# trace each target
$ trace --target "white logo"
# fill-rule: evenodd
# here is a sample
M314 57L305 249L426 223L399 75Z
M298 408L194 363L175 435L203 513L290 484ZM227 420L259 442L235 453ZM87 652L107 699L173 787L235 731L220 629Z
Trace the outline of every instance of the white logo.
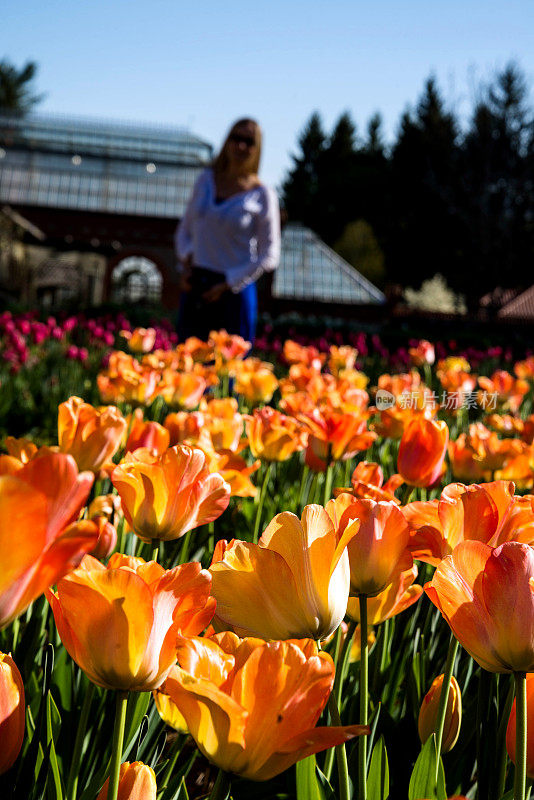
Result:
M376 406L379 411L385 410L394 406L396 401L395 402L395 397L392 393L388 391L383 389L379 389L376 394L375 402Z

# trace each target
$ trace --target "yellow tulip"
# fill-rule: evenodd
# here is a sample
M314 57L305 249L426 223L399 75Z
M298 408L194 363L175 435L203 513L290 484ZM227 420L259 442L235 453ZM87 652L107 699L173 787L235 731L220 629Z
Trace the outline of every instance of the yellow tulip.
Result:
M228 545L219 541L210 570L213 581L212 592L217 601L217 621L221 626L266 639L282 639L308 637L315 639L324 639L337 629L346 612L350 581L350 576L347 546L358 529L358 523L348 526L338 542L335 528L324 508L318 505L307 505L303 511L302 520L290 512L282 512L273 519L264 532L258 545L235 540Z

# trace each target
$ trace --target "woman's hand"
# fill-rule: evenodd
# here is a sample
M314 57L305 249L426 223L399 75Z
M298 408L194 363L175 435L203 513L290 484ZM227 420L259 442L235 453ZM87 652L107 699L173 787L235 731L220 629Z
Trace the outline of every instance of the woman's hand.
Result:
M212 303L218 301L223 294L228 291L230 287L226 282L221 282L223 283L216 284L203 294L203 300L207 303Z

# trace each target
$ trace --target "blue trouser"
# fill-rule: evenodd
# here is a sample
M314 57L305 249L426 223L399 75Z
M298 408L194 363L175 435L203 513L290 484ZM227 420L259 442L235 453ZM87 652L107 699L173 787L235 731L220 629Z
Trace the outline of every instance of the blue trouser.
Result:
M182 293L177 322L177 331L182 341L190 336L196 336L206 341L211 330L226 329L229 333L238 334L248 341L254 342L257 320L257 292L255 283L250 284L237 294L227 290L215 303L206 303L202 296L208 289L225 281L223 274L198 267L193 267L191 278L191 291Z

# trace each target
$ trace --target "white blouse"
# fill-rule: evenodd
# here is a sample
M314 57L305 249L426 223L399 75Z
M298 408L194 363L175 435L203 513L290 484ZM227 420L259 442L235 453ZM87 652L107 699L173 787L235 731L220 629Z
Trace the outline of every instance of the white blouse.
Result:
M195 184L192 196L175 234L175 247L178 258L183 260L190 256L194 265L222 273L222 280L226 281L234 293L241 291L244 287L258 279L263 272L270 272L277 268L280 257L280 216L277 195L271 188L261 185L231 196L216 204L216 190L213 170L207 169L200 175Z

